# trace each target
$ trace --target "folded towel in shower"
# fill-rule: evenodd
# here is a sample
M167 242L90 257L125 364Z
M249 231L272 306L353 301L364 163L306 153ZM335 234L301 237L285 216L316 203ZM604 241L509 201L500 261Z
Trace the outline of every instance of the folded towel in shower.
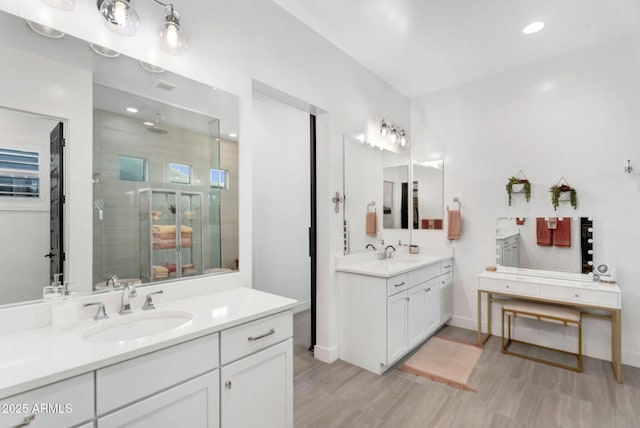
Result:
M516 225L524 225L525 221L525 218L521 217L517 217L519 218L516 218Z
M537 245L542 246L551 246L553 241L553 230L549 229L547 221L542 217L538 217L536 220L536 235Z
M153 225L152 228L152 233L163 233L161 234L168 233L172 233L175 235L176 230L176 226L174 225Z
M174 233L153 233L153 238L156 239L171 239L175 240L176 236L174 231Z
M377 232L377 216L375 211L371 212L368 212L366 216L366 234L369 236L376 236Z
M193 228L188 226L182 225L181 226L181 233L192 233L193 229Z
M171 239L167 239L153 238L153 249L164 249L175 248L176 246L176 242L175 237Z
M571 247L571 218L566 218L557 221L557 227L553 235L553 245L557 247Z
M160 274L165 273L163 274L168 274L168 270L166 267L157 265L153 265L152 268L155 274Z
M181 247L186 248L188 248L192 246L192 241L190 237L189 238L185 238L184 235L181 240Z
M461 234L461 215L460 210L448 210L448 240L456 240L460 238Z

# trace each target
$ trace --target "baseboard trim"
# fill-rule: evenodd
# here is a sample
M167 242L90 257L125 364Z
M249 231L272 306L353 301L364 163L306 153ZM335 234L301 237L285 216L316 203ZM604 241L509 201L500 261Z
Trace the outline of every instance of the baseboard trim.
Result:
M326 363L330 364L334 362L338 359L338 347L334 346L330 348L323 347L316 344L314 348L314 357L319 360Z

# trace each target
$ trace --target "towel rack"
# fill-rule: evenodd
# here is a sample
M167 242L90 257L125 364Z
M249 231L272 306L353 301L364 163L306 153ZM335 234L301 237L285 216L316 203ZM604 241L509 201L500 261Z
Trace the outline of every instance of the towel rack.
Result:
M454 197L453 202L458 204L458 210L462 209L461 208L461 203L458 197ZM447 206L447 211L450 211L449 206Z
M375 201L373 201L367 205L367 212L375 212L376 210L375 205L376 205Z

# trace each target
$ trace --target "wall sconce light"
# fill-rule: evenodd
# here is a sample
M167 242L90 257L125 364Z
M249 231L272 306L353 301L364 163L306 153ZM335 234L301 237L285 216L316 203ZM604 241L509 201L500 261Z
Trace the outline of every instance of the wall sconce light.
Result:
M409 144L409 140L404 128L398 127L392 123L382 119L380 130L381 137L388 140L392 145L399 144L401 148L406 148Z
M131 4L131 0L97 0L97 6L103 18L105 19L107 28L118 34L126 36L133 36L136 32L140 23L138 16ZM158 0L150 0L165 8L164 13L164 20L159 32L159 44L161 49L165 52L174 55L180 55L186 52L188 46L187 39L180 24L179 15L172 3L164 3Z

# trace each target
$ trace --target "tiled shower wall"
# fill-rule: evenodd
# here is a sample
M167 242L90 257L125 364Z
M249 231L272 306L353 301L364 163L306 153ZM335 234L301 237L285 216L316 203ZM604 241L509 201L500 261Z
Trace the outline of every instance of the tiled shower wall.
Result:
M209 169L218 163L218 148L215 138L202 134L160 123L160 127L167 130L166 134L150 133L140 120L102 110L94 109L94 170L94 174L102 174L93 186L93 274L94 284L100 283L114 273L120 278L140 278L141 272L140 258L140 233L149 233L140 229L137 197L138 189L153 188L202 192L204 197L203 222L204 236L210 236L213 245L205 244L204 249L205 268L220 267L234 268L238 255L238 228L237 143L221 140L220 145L220 168L229 170L230 188L219 193L221 226L217 223L218 212L214 209L213 225L209 225L210 221L207 197L209 190ZM147 159L148 174L146 183L119 180L119 154ZM192 165L192 185L168 184L169 162ZM103 205L103 219L99 219L98 205ZM194 245L199 245L199 237L194 235Z

